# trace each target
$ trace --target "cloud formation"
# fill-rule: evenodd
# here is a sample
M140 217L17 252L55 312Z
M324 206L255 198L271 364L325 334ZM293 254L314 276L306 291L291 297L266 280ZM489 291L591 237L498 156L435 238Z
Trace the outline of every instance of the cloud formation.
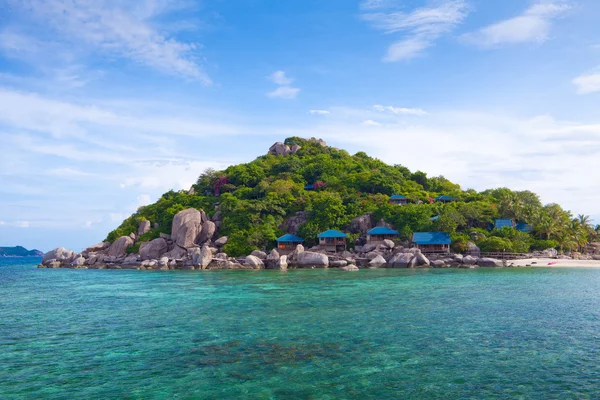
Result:
M374 104L373 109L380 112L388 112L393 114L404 115L411 115L422 116L427 114L425 111L419 108L400 108L391 106L375 105Z
M266 96L272 98L291 99L295 99L300 91L300 88L291 87L290 85L294 80L286 76L284 71L279 70L271 74L269 78L272 82L280 86L274 90L270 92L266 93Z
M198 60L201 44L180 41L163 30L153 25L154 20L170 10L174 3L167 0L144 0L137 2L123 2L115 0L81 0L77 1L61 0L9 0L20 10L56 31L67 48L71 48L75 45L90 52L99 52L109 56L130 60L167 73L202 82L207 85L211 84L211 80ZM33 43L38 49L43 47L43 40L12 32L10 37L5 34L0 40L0 45L6 50L14 50L15 43Z
M386 34L395 34L399 32L404 32L404 37L390 45L386 55L383 60L389 62L408 60L422 55L426 49L434 45L437 40L463 22L468 13L468 3L463 0L447 0L430 7L419 8L407 13L398 10L403 5L398 1L368 0L362 4L363 13L362 18L378 30L382 31Z
M474 32L465 34L461 36L462 40L468 43L484 48L493 48L509 44L534 43L542 43L548 39L552 25L553 20L563 15L572 8L568 3L552 1L553 2L539 2L528 8L519 16L498 22L480 29Z
M573 84L576 85L579 94L588 94L596 92L600 92L600 72L595 74L588 74L577 77L573 80Z
M326 110L309 110L309 113L313 115L326 115L330 114L330 111Z
M279 70L270 75L270 80L276 84L284 86L284 85L288 85L292 83L294 79L291 79L286 76L284 71Z

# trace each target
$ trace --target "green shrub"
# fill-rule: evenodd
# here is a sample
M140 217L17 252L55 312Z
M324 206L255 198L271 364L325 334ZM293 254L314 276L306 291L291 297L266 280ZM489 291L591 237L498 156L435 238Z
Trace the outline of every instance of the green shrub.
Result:
M530 249L534 251L539 250L545 250L551 248L556 248L558 247L558 243L556 241L552 240L534 240Z

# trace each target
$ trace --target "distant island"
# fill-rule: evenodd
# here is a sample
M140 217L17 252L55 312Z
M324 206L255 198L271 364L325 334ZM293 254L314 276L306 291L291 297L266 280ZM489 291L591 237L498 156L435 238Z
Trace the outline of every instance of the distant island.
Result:
M362 268L459 268L516 266L515 260L533 260L524 264L538 265L537 258L600 262L600 225L593 225L588 215L574 215L557 204L543 204L536 193L499 188L482 191L466 190L442 176L429 176L420 170L414 172L399 164L389 165L362 152L353 154L327 145L322 139L292 137L272 145L266 154L249 163L231 166L222 171L205 170L189 190L169 191L153 204L141 207L101 242L78 253L60 247L44 255L41 267L51 268L204 269L243 269L336 268L354 272Z
M38 257L43 256L44 253L36 249L31 250L27 250L27 249L21 246L16 246L14 247L0 247L0 257L31 257L33 256Z

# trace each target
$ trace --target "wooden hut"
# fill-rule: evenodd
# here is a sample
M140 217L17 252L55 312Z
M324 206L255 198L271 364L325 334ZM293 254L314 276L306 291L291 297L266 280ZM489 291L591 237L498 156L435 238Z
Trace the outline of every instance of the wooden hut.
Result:
M346 250L347 242L347 234L341 232L336 230L328 230L318 235L319 243L319 247L325 251L336 252L342 252Z
M304 243L303 239L297 236L291 234L287 234L277 239L277 249L280 255L287 255L294 251L298 245Z
M373 244L377 244L382 243L385 239L393 240L398 238L399 232L395 230L385 227L375 227L367 232L367 243Z
M457 199L453 197L445 195L441 195L436 198L435 199L436 202L447 203L456 201Z
M390 197L390 202L391 204L400 205L404 205L408 204L408 198L402 195L394 195Z
M412 241L414 246L419 249L424 253L449 253L450 250L451 240L450 236L448 234L441 232L414 232Z

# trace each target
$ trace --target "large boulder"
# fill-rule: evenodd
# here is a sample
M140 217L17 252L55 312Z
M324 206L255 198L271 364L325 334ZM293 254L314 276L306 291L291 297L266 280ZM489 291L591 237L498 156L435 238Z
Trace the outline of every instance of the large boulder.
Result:
M200 259L198 264L199 264L202 269L204 269L210 264L213 259L213 253L212 249L207 245L209 244L204 244L204 245L201 250Z
M417 266L424 266L428 267L430 266L430 262L428 258L424 255L421 253L419 253L415 255Z
M414 257L415 256L411 253L399 253L394 256L388 263L391 267L396 268L407 268Z
M477 264L481 267L502 267L504 266L503 261L495 259L487 258L480 258L478 259L477 260Z
M289 146L281 142L275 142L269 149L269 154L275 155L278 156L285 156L291 154L291 150Z
M256 257L262 260L266 260L267 258L267 254L264 252L259 250L256 250L252 251L251 255Z
M245 265L252 268L253 269L264 269L264 265L263 261L259 258L253 255L250 255L246 257L245 261Z
M134 241L131 237L127 236L122 236L115 241L111 244L107 251L108 256L118 257L126 255L126 249L134 245Z
M214 222L210 221L207 221L202 224L202 227L201 232L197 240L197 243L201 245L208 241L211 241L216 231L216 226Z
M329 264L329 260L327 256L323 254L309 251L304 251L298 255L297 261L299 266L304 267L328 268Z
M472 256L468 255L464 257L463 256L462 262L463 264L468 265L473 265L477 263L477 258L476 258Z
M293 216L285 220L279 227L282 231L296 235L298 232L300 227L307 222L308 213L303 211L299 211Z
M472 256L474 257L478 257L481 255L481 251L479 247L474 243L469 241L468 243L467 241L467 253Z
M279 260L276 265L277 269L283 270L287 270L288 265L287 261L287 257L288 256L284 255L280 257Z
M352 233L359 233L362 235L366 235L367 233L372 227L374 223L373 217L371 213L366 214L362 215L353 219L350 224L349 231Z
M139 222L138 227L138 231L137 233L138 237L150 231L151 229L151 222L148 220L143 220Z
M105 242L101 242L95 245L90 246L83 251L82 254L86 254L103 251L104 250L108 248L111 244L111 243L107 241Z
M188 250L184 248L177 245L174 245L172 249L166 254L164 255L172 259L182 259L188 255Z
M383 246L390 250L394 248L395 247L395 243L392 240L386 239L383 242Z
M343 266L339 268L340 271L349 272L358 272L359 270L359 268L355 265L346 265L348 266Z
M73 267L79 268L85 265L86 259L80 256L79 257L74 259L71 263L70 265Z
M56 261L60 262L73 260L74 252L63 247L59 247L44 254L42 260L42 264L50 263L48 262L52 261Z
M228 237L226 236L224 236L219 238L215 241L215 245L218 247L222 247L226 245L228 241Z
M373 268L378 268L386 265L387 262L386 261L381 255L378 255L378 256L374 258L369 262L369 266Z
M548 248L542 252L542 257L551 258L556 258L558 255L558 251L554 248Z
M363 246L362 247L360 251L362 253L368 253L374 251L377 247L377 245L372 243L368 243Z
M289 254L288 259L291 260L296 260L298 259L300 254L302 254L305 250L303 245L299 244L298 244L294 250Z
M185 248L189 248L194 247L195 243L202 230L203 218L202 213L198 210L191 208L183 210L176 214L173 220L172 227L172 232L171 236L173 241L179 246Z
M162 255L167 252L168 246L166 240L162 238L157 238L147 242L141 243L139 251L140 257L142 261L153 259L158 259Z

